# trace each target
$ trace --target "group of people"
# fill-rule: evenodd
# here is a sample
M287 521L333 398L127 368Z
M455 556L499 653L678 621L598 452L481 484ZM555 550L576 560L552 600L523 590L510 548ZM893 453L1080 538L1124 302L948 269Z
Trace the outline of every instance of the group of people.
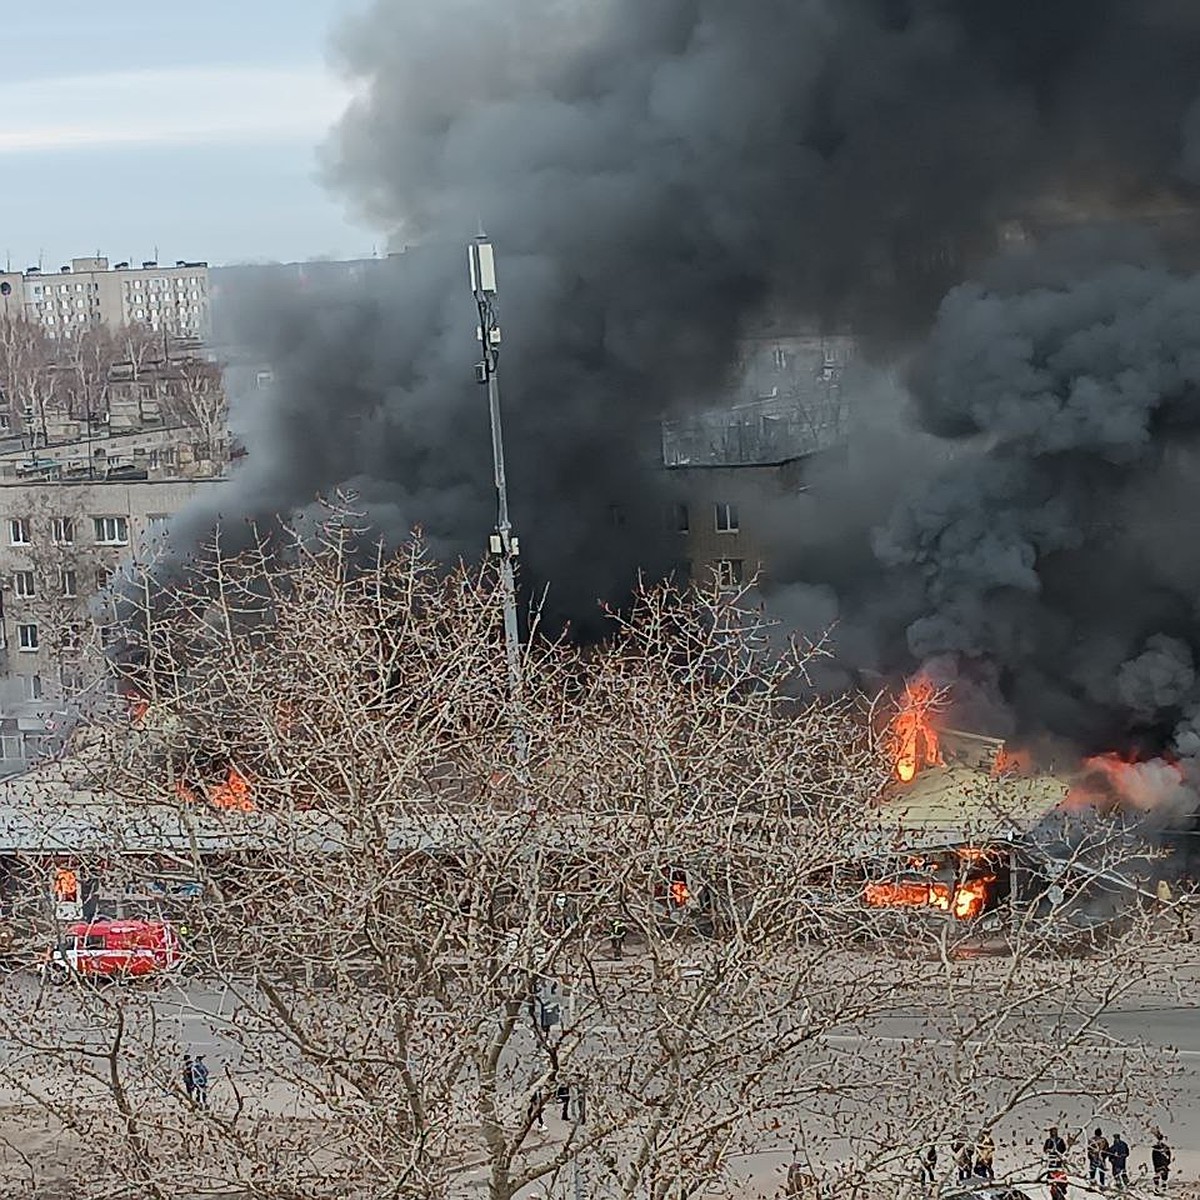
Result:
M199 1107L208 1108L209 1070L203 1054L194 1056L184 1055L182 1071L182 1081L188 1100Z
M1119 1131L1106 1138L1101 1128L1096 1128L1086 1144L1089 1183L1105 1190L1110 1177L1116 1189L1124 1190L1129 1184L1128 1164L1131 1153L1130 1146ZM994 1180L995 1141L990 1131L985 1130L974 1145L961 1134L951 1146L957 1180L961 1184ZM1042 1147L1044 1166L1052 1200L1067 1200L1069 1153L1076 1139L1063 1137L1055 1126L1050 1128ZM1151 1164L1154 1190L1161 1192L1168 1183L1173 1153L1161 1130L1156 1128L1151 1153ZM921 1173L924 1182L932 1187L937 1178L938 1153L936 1145L929 1145L922 1156Z
M989 1181L994 1180L995 1141L990 1131L985 1130L973 1146L962 1134L950 1145L958 1183L964 1183L976 1178ZM921 1174L924 1183L932 1187L937 1177L938 1154L936 1145L930 1144L922 1155Z
M1086 1144L1089 1183L1104 1189L1110 1176L1115 1187L1121 1190L1129 1186L1128 1163L1131 1151L1121 1132L1114 1132L1110 1138L1105 1136L1101 1127L1096 1127ZM1154 1141L1151 1148L1151 1166L1154 1190L1160 1192L1164 1190L1169 1180L1172 1157L1172 1151L1161 1129L1153 1130ZM1043 1147L1051 1177L1065 1173L1068 1153L1071 1143L1060 1136L1056 1127L1051 1127L1048 1137ZM1059 1193L1055 1195L1055 1200L1064 1200L1066 1194L1065 1179Z

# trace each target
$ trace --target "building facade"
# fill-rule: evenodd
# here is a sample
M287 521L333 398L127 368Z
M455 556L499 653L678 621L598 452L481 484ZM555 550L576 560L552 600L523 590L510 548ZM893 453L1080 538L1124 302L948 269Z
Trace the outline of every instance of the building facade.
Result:
M52 340L69 340L91 326L102 325L114 330L137 323L157 332L203 341L211 335L211 305L209 269L207 263L178 261L173 267L148 261L136 266L124 261L111 265L105 257L76 258L56 272L45 272L37 268L0 275L0 318L22 316L43 328Z
M850 413L843 376L855 357L856 343L852 337L806 334L753 337L745 340L733 391L727 403L662 423L662 461L674 501L667 521L678 542L679 575L703 586L715 579L725 588L736 589L756 577L770 577L769 544L784 532L780 525L807 519L810 503L805 494L804 463L815 455L836 451L848 438Z
M110 584L123 564L135 559L149 561L163 548L168 520L194 498L224 482L218 477L206 479L115 479L39 482L0 477L0 772L18 771L53 745L70 712L82 708L80 693L89 683L83 664L97 628L104 631Z

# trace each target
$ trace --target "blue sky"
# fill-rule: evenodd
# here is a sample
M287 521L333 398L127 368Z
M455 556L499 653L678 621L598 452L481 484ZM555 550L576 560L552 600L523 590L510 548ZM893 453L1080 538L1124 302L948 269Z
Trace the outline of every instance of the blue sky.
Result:
M72 257L100 252L114 259L205 259L212 262L364 255L385 242L383 234L351 221L340 198L329 195L317 178L315 149L347 101L346 86L328 66L329 35L343 13L362 7L366 0L60 0L47 4L0 0L6 54L0 76L0 264L22 269L40 260L51 270Z

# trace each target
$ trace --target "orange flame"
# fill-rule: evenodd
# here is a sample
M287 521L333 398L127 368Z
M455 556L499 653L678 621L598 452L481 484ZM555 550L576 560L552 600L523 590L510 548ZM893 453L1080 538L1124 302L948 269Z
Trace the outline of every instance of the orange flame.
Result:
M243 775L231 766L228 770L225 779L207 792L208 799L214 808L228 811L255 812L250 784ZM185 782L181 780L176 782L176 793L180 800L186 803L197 803L197 792Z
M969 920L977 917L988 903L997 877L989 875L961 882L956 886L941 882L903 881L870 883L865 888L863 900L872 907L934 908L951 913L959 920Z
M255 811L248 780L232 765L227 772L225 781L211 790L209 798L213 806L219 809L246 812Z
M932 724L931 715L936 698L936 690L931 682L922 676L906 683L904 697L900 710L892 721L889 731L892 757L897 778L904 783L910 783L922 767L942 764L938 736Z
M55 873L53 886L54 894L60 901L69 902L75 902L78 898L78 877L75 871L70 868L58 868Z

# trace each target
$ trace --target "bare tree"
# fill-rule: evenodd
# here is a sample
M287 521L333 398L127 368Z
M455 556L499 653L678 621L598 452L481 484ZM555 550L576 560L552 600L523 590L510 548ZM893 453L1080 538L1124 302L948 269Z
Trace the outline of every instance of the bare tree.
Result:
M203 447L207 447L209 455L215 455L224 444L227 428L228 404L220 368L205 360L192 358L180 363L166 387L164 397L164 407L167 413L180 423L196 429Z
M49 441L49 420L57 411L63 396L60 377L53 367L53 355L44 331L38 326L23 319L0 322L0 375L14 427L21 429L24 443L31 450Z
M745 1192L756 1165L796 1165L836 1195L883 1183L911 1192L922 1147L999 1132L1013 1172L1035 1167L1014 1131L1145 1108L1164 1082L1143 1050L1104 1031L1103 1016L1162 972L1162 938L1132 904L1088 941L1086 959L1054 935L1064 914L1085 907L1094 875L1136 852L1101 821L1073 842L1060 873L1007 921L1003 956L982 956L979 924L959 918L953 898L979 864L963 858L944 909L880 911L864 899L889 873L871 864L897 849L894 814L878 806L892 772L884 711L868 697L816 698L806 686L813 646L777 647L756 613L726 596L647 589L597 646L546 637L532 613L519 712L508 691L496 582L487 569L440 570L417 541L389 554L341 511L316 530L275 531L236 556L214 544L185 581L137 580L119 672L135 702L96 724L91 787L103 792L105 820L74 853L82 872L185 872L204 894L186 913L193 973L158 990L8 987L0 996L0 1030L29 1070L14 1086L53 1120L73 1149L67 1168L77 1195L440 1196L480 1188L495 1200L526 1194L669 1198ZM989 854L1002 839L1005 781L998 777L966 840ZM179 1055L202 1048L213 1068L207 1106L183 1090Z

